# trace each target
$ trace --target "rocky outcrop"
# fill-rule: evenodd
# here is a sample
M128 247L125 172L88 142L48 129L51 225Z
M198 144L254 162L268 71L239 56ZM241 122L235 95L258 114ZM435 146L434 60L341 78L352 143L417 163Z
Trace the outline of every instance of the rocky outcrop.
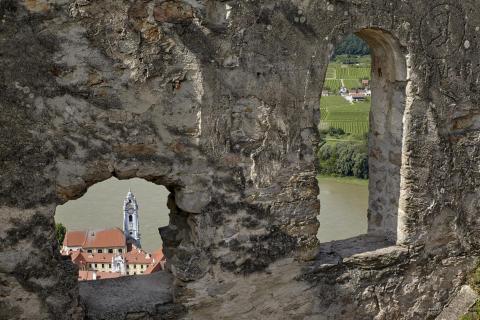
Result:
M158 290L172 294L167 306L124 309L127 319L212 319L254 318L269 319L435 319L461 289L480 252L479 229L480 90L479 10L477 1L392 1L362 0L268 1L167 0L97 1L3 0L0 4L0 257L0 319L81 319L106 311L91 303L106 299L95 290L79 291L74 266L60 257L54 235L55 206L82 196L91 185L113 176L123 179L138 177L169 188L170 225L160 230L173 285ZM374 100L370 149L373 173L370 186L369 235L322 245L316 239L319 209L315 151L318 143L319 99L329 58L334 46L353 31L366 40L373 50Z

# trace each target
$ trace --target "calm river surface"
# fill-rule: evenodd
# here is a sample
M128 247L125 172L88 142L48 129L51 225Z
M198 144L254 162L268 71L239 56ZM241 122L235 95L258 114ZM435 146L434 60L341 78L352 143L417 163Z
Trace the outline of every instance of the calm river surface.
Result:
M160 247L162 243L158 231L158 227L168 225L168 210L166 203L169 192L163 187L140 179L120 180L112 178L90 188L86 194L77 200L70 201L63 205L57 207L55 218L57 222L62 222L70 230L99 229L103 228L116 227L122 228L123 220L123 201L130 187L136 197L139 205L139 216L142 247L150 253ZM344 182L340 182L336 179L330 178L319 178L321 206L321 214L319 218L321 225L317 236L321 242L343 239L366 233L367 223L366 217L368 197L368 189L367 185Z
M368 186L366 183L357 183L347 180L331 178L320 178L319 180L321 209L318 218L320 222L320 227L317 236L320 242L324 242L344 239L367 233Z

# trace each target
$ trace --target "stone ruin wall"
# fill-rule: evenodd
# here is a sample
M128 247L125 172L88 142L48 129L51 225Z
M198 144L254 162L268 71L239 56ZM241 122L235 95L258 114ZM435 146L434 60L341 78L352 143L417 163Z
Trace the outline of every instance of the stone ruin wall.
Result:
M89 186L113 176L123 179L140 177L170 189L170 225L160 230L173 279L172 298L152 310L126 311L113 319L434 319L455 295L475 267L479 253L480 133L480 46L480 11L478 1L362 0L246 1L189 0L175 1L4 0L0 2L0 275L0 319L61 319L108 318L91 312L93 308L80 297L73 265L60 257L54 235L54 207L84 194ZM353 31L368 41L386 75L376 82L380 123L375 138L388 131L385 139L372 140L370 159L392 174L383 176L379 168L377 190L384 212L370 202L370 235L319 246L317 239L318 188L315 175L319 97L331 50ZM384 243L385 237L398 243Z

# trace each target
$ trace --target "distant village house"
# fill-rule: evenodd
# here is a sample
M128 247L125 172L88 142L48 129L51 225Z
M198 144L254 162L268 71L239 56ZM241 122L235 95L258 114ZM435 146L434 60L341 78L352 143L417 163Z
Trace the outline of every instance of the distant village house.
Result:
M361 102L366 100L366 97L364 93L349 93L348 95L344 96L345 99L351 103L357 102Z

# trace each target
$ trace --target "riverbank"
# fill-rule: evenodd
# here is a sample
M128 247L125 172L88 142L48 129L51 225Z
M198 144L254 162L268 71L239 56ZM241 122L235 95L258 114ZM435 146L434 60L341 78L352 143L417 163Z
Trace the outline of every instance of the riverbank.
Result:
M354 177L330 176L332 175L317 175L317 179L320 183L321 181L330 182L335 182L339 183L356 185L367 186L368 186L369 179L361 179Z

